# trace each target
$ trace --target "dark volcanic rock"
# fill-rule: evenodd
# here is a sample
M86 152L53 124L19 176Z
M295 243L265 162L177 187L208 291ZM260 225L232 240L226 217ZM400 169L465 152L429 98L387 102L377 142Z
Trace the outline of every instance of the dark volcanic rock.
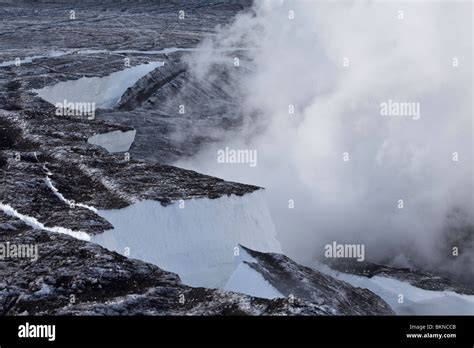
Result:
M237 130L243 123L244 114L240 109L241 97L235 85L236 79L228 77L228 68L224 66L215 66L212 72L201 79L197 79L189 70L192 63L187 63L186 59L189 53L185 51L170 54L163 60L165 65L154 70L143 77L125 92L115 110L101 112L97 118L126 125L138 130L130 152L134 157L162 163L172 163L181 158L194 155L205 145L221 140L230 132ZM232 64L232 58L237 52L228 52L228 65Z
M30 49L36 56L40 50L53 49L75 48L156 50L168 47L193 47L219 24L226 24L233 15L251 5L251 0L162 0L122 1L118 4L116 0L97 1L89 0L78 2L65 0L59 1L32 1L25 0L3 3L0 18L6 19L2 24L2 46L14 50L23 50ZM2 61L16 58L15 52L1 52L4 56L10 58ZM184 11L185 17L179 20L179 11ZM71 11L74 11L75 19L71 19ZM18 38L27 38L27 40L18 40Z
M64 2L19 2L4 5L5 12L0 12L0 18L7 16L4 28L0 33L5 49L0 51L0 109L12 111L52 108L49 104L36 97L32 90L60 82L76 80L83 77L103 77L124 69L124 59L129 57L131 66L158 61L165 63L164 67L158 68L140 80L126 92L115 110L97 110L97 118L125 124L137 130L136 139L130 151L132 157L170 164L183 157L195 154L203 145L220 139L224 131L234 129L242 123L242 115L239 109L239 95L227 75L228 70L218 66L203 81L196 81L188 71L189 65L183 62L189 49L193 50L203 38L214 32L216 26L228 23L237 12L250 8L251 0L218 1L184 0L180 1L142 1L138 3L131 1L122 1L119 7L113 0L97 3L89 1L81 5ZM228 63L232 64L234 56L241 56L242 52L228 52ZM23 63L19 66L14 65L15 58L20 58ZM26 46L23 39L26 29L29 39ZM185 11L185 19L179 19L179 11ZM70 11L75 11L76 19L70 19ZM185 113L179 113L181 104L186 107ZM172 51L182 47L183 51Z
M151 95L185 71L185 65L179 63L172 64L165 64L161 67L155 69L141 78L131 87L127 89L116 106L116 109L130 111L139 107L145 101L149 99Z
M57 117L47 112L37 112L33 117L25 112L9 112L0 110L0 116L3 123L3 134L7 134L4 141L6 147L1 153L6 162L2 167L0 202L9 205L21 213L35 218L48 227L61 226L90 233L98 233L113 227L108 222L91 210L78 206L72 206L60 200L47 183L47 177L66 199L100 209L122 208L138 200L150 199L159 201L165 205L175 200L206 197L213 198L234 194L239 196L259 189L253 186L228 182L191 171L170 166L133 160L126 160L123 155L110 155L104 150L86 142L88 137L93 134L116 130L124 130L123 126L117 126L98 121L90 122L82 119Z
M34 260L9 256L0 260L0 315L84 314L217 315L278 315L299 314L308 315L331 314L318 305L302 300L292 303L282 299L271 301L217 290L185 287L176 275L149 264L128 258L91 243L45 229L52 229L94 234L112 228L109 222L98 215L94 209L122 208L138 200L149 199L160 201L164 206L174 200L205 197L216 198L226 195L242 195L259 189L254 186L232 183L191 171L157 163L148 163L136 160L133 152L130 160L122 154L112 155L103 149L87 143L88 138L96 134L132 130L128 126L99 120L101 114L139 110L140 117L148 114L148 100L165 86L171 87L184 71L177 60L164 53L151 54L128 50L159 50L171 47L193 47L218 24L224 24L238 11L249 5L250 1L167 1L121 2L120 7L113 1L75 3L74 2L18 2L1 5L0 18L7 16L0 33L3 46L0 55L0 244L4 248L13 245L31 245L38 248L38 259ZM119 108L111 111L97 110L98 118L56 116L54 106L40 98L31 90L84 77L102 77L124 69L125 57L130 58L131 66L154 61L165 61L165 69L155 71L141 79L123 96ZM162 143L159 149L164 158L171 159L179 150L175 145ZM186 19L181 21L177 18L180 10L184 10ZM69 19L71 9L75 11L76 19ZM20 67L13 64L16 57L21 59ZM154 122L155 133L160 131L160 125Z
M0 244L30 244L38 246L38 257L36 261L23 258L9 258L0 260L0 315L178 315L325 315L332 314L322 306L299 299L291 304L287 299L267 300L218 290L188 287L182 284L177 275L162 270L155 266L125 257L94 244L78 240L69 236L32 229L19 220L0 213Z
M228 195L241 196L259 189L254 186L230 182L164 164L197 152L201 144L215 140L204 136L210 129L227 131L239 126L238 96L226 77L226 69L217 69L204 81L194 81L184 60L186 50L166 50L172 48L193 48L218 25L226 24L238 12L250 5L250 0L232 1L120 1L87 1L78 3L71 1L18 1L2 5L0 9L2 49L0 53L0 245L30 244L38 247L39 258L35 260L11 257L0 260L0 315L103 314L126 315L142 314L159 315L279 315L392 314L389 308L375 295L305 268L280 255L255 254L259 261L254 267L284 294L291 292L297 297L293 303L286 299L267 300L214 289L192 288L182 284L178 276L152 265L125 257L94 244L55 231L97 234L113 227L95 209L120 209L140 200L156 200L166 205L178 199L216 198ZM116 107L108 110L97 110L95 118L56 116L54 106L40 97L32 90L85 77L104 77L127 68L124 64L124 58L130 58L130 66L159 61L166 64L150 72L127 90ZM88 143L90 136L117 131L127 131L137 129L130 160L123 154L109 154L105 149ZM178 107L186 105L186 114L180 114ZM21 64L16 67L14 58L20 58ZM178 17L181 10L185 12L184 20Z
M277 290L283 295L288 297L292 295L296 298L307 300L326 308L328 312L337 315L393 315L394 313L388 304L378 296L366 289L358 288L339 280L333 278L318 271L298 264L284 255L273 253L264 253L255 251L242 246L244 250L252 259L242 261L257 272Z

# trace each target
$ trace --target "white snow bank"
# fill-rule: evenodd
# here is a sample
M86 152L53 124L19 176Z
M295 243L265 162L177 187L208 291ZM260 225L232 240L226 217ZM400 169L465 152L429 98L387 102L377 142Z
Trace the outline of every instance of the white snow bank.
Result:
M275 228L264 199L263 189L240 197L232 195L214 199L203 198L184 201L184 208L180 208L180 201L165 207L156 201L139 201L123 209L99 211L99 215L105 218L113 225L114 229L92 237L91 241L122 254L129 249L130 257L140 259L154 264L164 269L179 274L184 283L194 286L222 287L235 269L234 262L234 250L240 243L256 250L281 252L280 244L275 237Z
M86 232L78 231L74 231L68 228L53 226L55 227L47 227L36 219L36 218L22 214L15 210L14 208L7 204L0 203L0 208L6 215L13 216L21 220L28 225L36 229L40 229L45 230L50 232L54 232L69 235L78 239L88 241L90 240L90 236Z
M240 293L262 298L272 299L285 297L267 281L265 280L263 276L244 262L256 262L244 249L240 249L240 254L237 258L238 262L237 267L229 279L224 287L224 290Z
M88 143L100 146L108 150L109 153L124 152L129 150L134 140L136 134L136 130L131 130L125 132L119 131L107 132L109 133L96 134L88 139Z
M378 295L390 305L397 314L406 315L474 315L474 296L460 294L450 291L431 291L418 288L408 283L393 278L378 276L370 278L335 271L324 265L317 266L322 272L346 282L354 286L367 289ZM403 302L399 304L400 296L403 295Z
M75 104L78 103L95 103L95 107L107 109L113 108L127 89L135 84L140 78L156 68L162 66L163 62L151 62L147 64L143 64L116 72L104 77L93 77L89 78L85 77L75 80L60 82L54 85L45 87L37 90L32 90L41 98L55 105L59 103L64 104L64 101Z

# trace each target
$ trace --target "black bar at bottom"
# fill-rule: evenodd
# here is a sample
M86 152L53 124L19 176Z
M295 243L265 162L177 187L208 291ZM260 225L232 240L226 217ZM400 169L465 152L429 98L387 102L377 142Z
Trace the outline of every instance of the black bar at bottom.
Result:
M234 343L273 344L382 344L441 345L456 346L460 345L472 347L474 342L474 316L418 316L356 317L352 316L338 317L28 317L0 317L0 347L7 348L11 346L46 345L96 344L100 345L115 344L129 344L135 346L147 344L224 344ZM19 337L20 325L26 330L26 322L31 330L31 325L55 325L55 336L53 341L46 338ZM38 328L37 332L41 332L44 328Z

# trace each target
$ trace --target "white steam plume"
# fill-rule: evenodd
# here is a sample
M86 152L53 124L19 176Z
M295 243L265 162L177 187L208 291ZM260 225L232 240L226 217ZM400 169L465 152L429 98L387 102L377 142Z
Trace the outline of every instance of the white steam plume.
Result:
M178 164L230 180L260 185L267 188L268 200L284 251L302 263L321 255L325 244L333 241L365 244L367 260L406 264L403 260L420 265L445 268L448 272L472 272L473 252L472 91L472 2L326 2L302 1L257 1L250 11L238 15L229 27L219 28L217 35L204 42L201 50L188 57L189 70L196 81L217 78L212 72L227 66L228 76L239 88L234 92L240 99L244 125L237 130L228 133L224 141L206 148L191 160ZM227 147L235 149L257 149L258 166L217 163L215 151ZM381 116L381 102L415 102L420 108L419 116ZM216 48L250 47L236 68L231 54L218 54ZM452 246L459 246L460 257L452 257ZM288 207L289 199L294 200L294 210ZM294 105L294 114L289 113L289 105ZM404 209L399 209L399 200L403 200ZM458 161L453 160L453 153L458 153ZM350 159L344 162L345 151Z

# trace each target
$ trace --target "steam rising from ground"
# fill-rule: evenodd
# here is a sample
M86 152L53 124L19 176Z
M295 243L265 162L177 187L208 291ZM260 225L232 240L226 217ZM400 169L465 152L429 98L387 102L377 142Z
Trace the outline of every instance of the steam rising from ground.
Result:
M205 149L191 160L180 165L232 180L266 187L268 200L284 251L301 262L309 262L323 253L325 243L362 243L366 245L366 259L403 265L415 264L457 273L472 272L473 252L472 91L472 4L468 2L322 2L302 1L257 1L252 10L238 15L230 26L218 29L217 35L201 44L204 49L190 55L188 62L193 78L204 81L222 78L215 71L227 70L228 83L236 84L235 96L240 102L244 123L238 130L224 134L224 140ZM217 163L216 152L226 147L237 149L257 149L258 166ZM420 118L408 116L381 116L380 104L387 101L420 103ZM251 47L245 54L228 55L214 50L227 47ZM460 256L452 257L452 246L459 247ZM239 67L234 66L236 56L240 58ZM294 209L289 209L289 200L294 200ZM457 162L452 160L455 152L460 156ZM289 113L290 104L294 106L294 114ZM399 200L403 200L403 209L399 209ZM350 160L344 162L344 152Z

